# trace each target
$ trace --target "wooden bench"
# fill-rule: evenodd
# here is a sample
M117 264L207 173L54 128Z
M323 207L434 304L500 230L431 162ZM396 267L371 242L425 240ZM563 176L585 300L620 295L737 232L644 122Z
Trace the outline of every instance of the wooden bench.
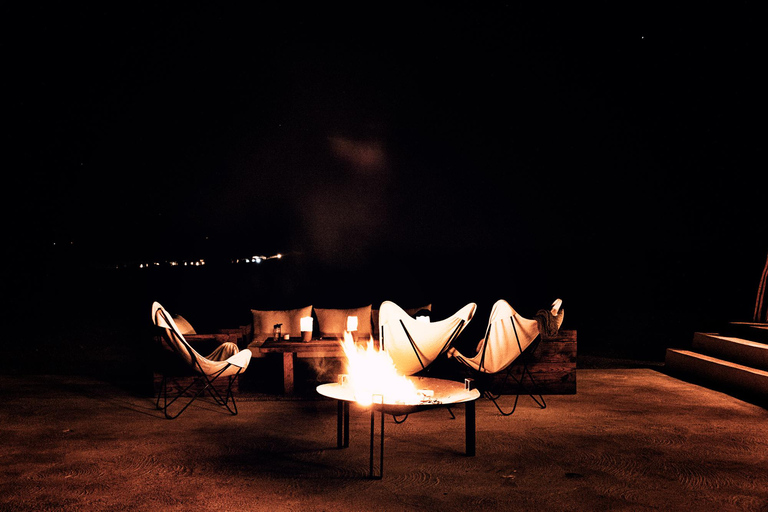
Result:
M540 394L576 394L576 386L577 330L562 330L555 337L541 340L532 352L525 352L528 368L536 381ZM505 383L506 371L492 377L496 389L504 394L516 394L518 389L514 381L510 378ZM523 360L519 357L512 366L510 374L520 380L523 370ZM524 384L529 384L527 375Z

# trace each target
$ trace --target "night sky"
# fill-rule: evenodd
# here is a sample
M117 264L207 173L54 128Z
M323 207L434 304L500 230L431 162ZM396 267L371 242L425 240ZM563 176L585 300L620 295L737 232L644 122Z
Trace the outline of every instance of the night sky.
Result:
M598 2L585 5L490 3L484 6L430 2L339 7L293 4L245 8L214 4L73 4L3 7L7 174L6 191L21 202L8 213L9 255L16 265L65 257L104 265L118 262L206 257L210 262L254 254L297 254L329 276L364 271L397 287L422 274L429 283L452 281L469 303L478 294L519 301L534 310L560 294L585 326L607 315L624 330L616 315L651 331L655 320L696 313L695 321L719 312L729 320L749 306L768 248L764 212L765 176L764 8L757 2L733 2L713 7L673 7L645 2Z

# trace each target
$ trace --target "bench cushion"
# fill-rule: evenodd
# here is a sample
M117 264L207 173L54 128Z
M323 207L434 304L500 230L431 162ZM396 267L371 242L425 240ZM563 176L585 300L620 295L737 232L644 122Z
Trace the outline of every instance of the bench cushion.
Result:
M303 317L308 317L312 315L312 305L301 308L286 310L251 310L253 318L253 335L254 341L262 341L268 338L272 337L274 325L279 323L282 324L281 331L283 335L289 334L291 336L297 337L301 335L300 320Z
M358 320L358 325L357 336L371 336L372 332L371 321L371 304L361 307L349 309L331 309L315 308L315 312L317 319L317 331L321 337L341 337L346 329L347 319L348 316L357 316Z

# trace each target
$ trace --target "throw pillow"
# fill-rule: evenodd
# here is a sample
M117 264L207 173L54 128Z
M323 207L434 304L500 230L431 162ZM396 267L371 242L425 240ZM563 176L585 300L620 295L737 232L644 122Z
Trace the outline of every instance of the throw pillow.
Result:
M253 318L253 334L255 340L270 338L273 333L274 324L282 324L281 331L283 335L289 334L290 336L297 337L301 335L300 320L303 317L307 317L312 315L312 305L301 308L286 310L251 310Z
M346 329L347 321L347 316L357 316L358 322L357 336L371 336L372 332L371 323L371 304L363 307L348 309L329 309L315 308L315 312L317 319L319 335L325 337L341 337Z

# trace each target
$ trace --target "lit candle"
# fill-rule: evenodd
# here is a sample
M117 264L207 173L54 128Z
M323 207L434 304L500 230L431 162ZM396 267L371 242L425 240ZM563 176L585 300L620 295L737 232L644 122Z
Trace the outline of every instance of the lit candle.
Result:
M302 335L302 341L306 342L310 341L312 337L313 325L313 319L310 315L310 317L304 317L300 318L300 327L302 332L301 337Z
M356 316L348 316L347 319L347 331L350 332L357 331L358 327L358 317Z

